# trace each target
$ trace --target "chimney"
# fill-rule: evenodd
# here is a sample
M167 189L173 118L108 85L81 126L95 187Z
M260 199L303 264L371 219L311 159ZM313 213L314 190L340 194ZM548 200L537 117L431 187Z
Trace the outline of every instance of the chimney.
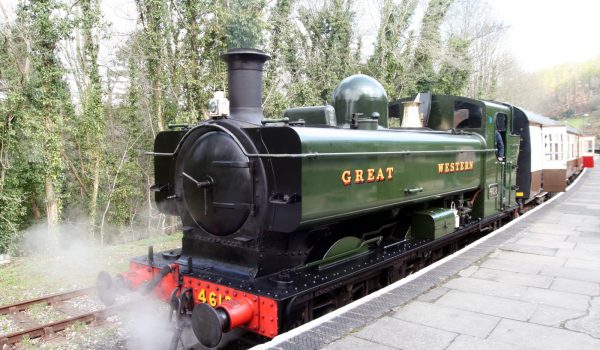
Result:
M228 50L228 52L220 57L228 64L228 79L230 107L230 114L229 118L254 124L260 125L263 117L262 109L261 105L262 101L262 79L264 63L271 58L265 52L255 49L237 48Z

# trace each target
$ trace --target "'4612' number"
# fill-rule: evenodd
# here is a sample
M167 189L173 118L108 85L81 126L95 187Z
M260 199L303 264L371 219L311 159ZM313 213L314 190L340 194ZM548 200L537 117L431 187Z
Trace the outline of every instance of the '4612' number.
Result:
M220 305L223 301L227 301L232 299L229 295L224 296L220 293L210 292L207 294L204 288L199 291L198 298L198 300L203 303L207 303L213 307Z

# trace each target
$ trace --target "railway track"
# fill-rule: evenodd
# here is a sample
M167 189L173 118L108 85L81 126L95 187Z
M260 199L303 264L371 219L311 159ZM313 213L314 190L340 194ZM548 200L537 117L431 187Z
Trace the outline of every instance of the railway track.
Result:
M85 295L90 295L95 293L95 287L89 287L75 290L67 292L54 294L38 298L28 300L0 307L0 315L4 315L19 312L24 311L33 305L39 304L43 304L50 305L59 302L64 301Z
M25 312L34 305L58 305L66 301L82 296L91 295L95 294L95 287L90 287L46 296L12 304L10 305L0 306L0 315L10 315L15 323L21 325L22 329L8 334L0 335L0 349L4 349L4 345L12 346L22 341L24 335L32 339L42 337L50 337L76 323L89 324L95 322L100 322L119 311L123 310L123 306L115 306L85 313L75 314L79 310L70 309L66 307L57 307L56 309L66 316L61 320L41 324L27 316Z

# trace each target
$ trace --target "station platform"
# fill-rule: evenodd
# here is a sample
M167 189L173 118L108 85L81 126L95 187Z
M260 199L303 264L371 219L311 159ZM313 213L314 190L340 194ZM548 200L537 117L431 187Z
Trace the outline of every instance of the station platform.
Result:
M600 349L600 168L585 171L566 193L560 194L522 217L458 252L400 281L364 298L258 346L254 349L373 349L448 350L469 349Z

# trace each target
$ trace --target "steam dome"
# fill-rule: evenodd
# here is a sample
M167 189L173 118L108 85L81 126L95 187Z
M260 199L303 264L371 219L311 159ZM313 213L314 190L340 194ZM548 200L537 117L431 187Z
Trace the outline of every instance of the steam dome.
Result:
M368 118L373 117L375 112L379 114L379 125L385 127L388 125L388 98L384 88L377 80L369 76L361 74L346 77L335 89L333 93L333 102L336 113L337 125L341 126L350 124L353 112L359 114L359 118Z

